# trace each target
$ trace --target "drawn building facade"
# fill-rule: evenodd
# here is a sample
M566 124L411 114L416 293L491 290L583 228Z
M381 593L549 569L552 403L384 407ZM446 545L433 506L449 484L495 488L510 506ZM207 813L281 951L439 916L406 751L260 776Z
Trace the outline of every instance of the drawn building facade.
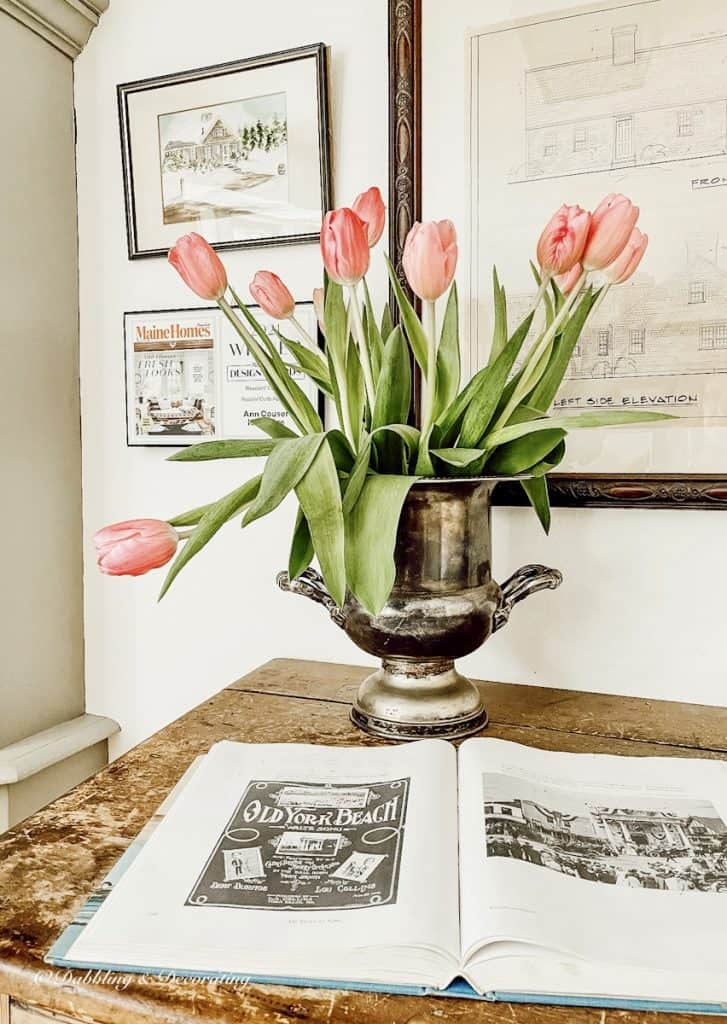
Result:
M195 142L187 142L175 140L166 144L164 151L165 157L176 157L191 161L221 162L238 156L241 150L241 141L238 135L231 131L220 117L215 117L211 114L203 114L199 140Z
M525 163L513 170L510 181L537 179L724 155L727 151L727 34L670 45L638 49L638 26L627 23L611 29L611 54L525 70Z

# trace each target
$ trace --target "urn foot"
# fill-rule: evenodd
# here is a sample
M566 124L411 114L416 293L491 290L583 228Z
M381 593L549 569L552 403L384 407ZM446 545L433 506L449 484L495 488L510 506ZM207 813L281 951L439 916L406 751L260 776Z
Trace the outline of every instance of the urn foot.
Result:
M488 719L479 691L473 683L457 671L451 659L386 658L382 662L382 667L364 680L359 689L351 713L351 719L355 725L371 735L400 741L430 738L458 739L471 735L485 727Z

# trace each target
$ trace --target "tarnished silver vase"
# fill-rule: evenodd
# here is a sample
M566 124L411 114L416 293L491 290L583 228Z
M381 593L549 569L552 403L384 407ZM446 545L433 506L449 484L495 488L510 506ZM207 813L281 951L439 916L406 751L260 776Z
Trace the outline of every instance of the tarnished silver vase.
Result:
M401 741L430 737L459 738L475 733L487 724L487 714L478 688L456 670L454 660L473 652L507 622L513 606L536 591L557 588L563 579L559 571L540 565L525 565L500 586L491 576L491 498L498 478L432 479L414 483L403 507L395 549L396 581L387 603L378 615L368 613L349 592L343 608L336 607L319 574L310 568L292 582L286 573L279 573L278 584L283 590L308 597L326 606L332 618L361 649L382 659L382 666L361 684L350 714L354 723L368 733Z

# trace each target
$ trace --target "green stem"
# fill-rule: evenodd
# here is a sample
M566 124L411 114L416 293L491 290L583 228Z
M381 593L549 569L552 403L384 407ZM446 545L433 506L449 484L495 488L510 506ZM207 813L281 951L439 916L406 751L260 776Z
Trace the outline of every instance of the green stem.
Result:
M436 324L436 309L435 302L424 300L422 304L422 323L427 341L427 371L422 398L421 420L422 424L422 436L427 437L433 421L436 390L437 349Z
M531 349L525 361L520 380L505 408L492 426L488 430L488 434L507 424L511 415L520 402L532 389L536 382L537 371L544 353L555 337L561 325L566 318L582 290L588 273L584 270L579 279L552 322L539 337Z
M361 308L355 285L349 286L351 319L354 335L358 345L368 403L372 416L375 405L375 389L368 345L364 330Z
M316 342L310 334L297 319L293 313L292 315L288 318L298 332L303 341L312 349L317 352L320 350Z
M548 275L543 276L534 300L530 308L529 312L534 314L541 302L546 292L551 279L552 278Z

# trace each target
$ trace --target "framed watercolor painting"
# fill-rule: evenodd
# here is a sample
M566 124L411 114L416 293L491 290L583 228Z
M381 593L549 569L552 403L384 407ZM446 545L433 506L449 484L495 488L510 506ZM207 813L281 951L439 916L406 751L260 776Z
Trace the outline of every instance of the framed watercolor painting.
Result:
M311 242L318 239L323 213L331 203L328 141L326 48L322 43L245 60L118 85L117 89L126 207L128 250L131 259L164 255L180 234L198 229L218 250Z
M566 1L518 6L518 20L505 20L513 6L497 2L484 13L478 0L464 0L453 12L430 0L390 4L390 123L392 142L392 254L400 260L404 224L453 214L460 228L461 276L466 340L462 358L471 375L487 362L492 329L491 274L494 262L500 268L513 324L536 292L532 280L507 274L511 254L535 243L540 228L563 201L592 208L609 192L625 192L641 207L640 227L650 235L649 252L632 280L606 297L576 350L556 403L563 412L597 408L658 409L675 413L675 420L637 430L623 427L587 432L571 439L562 471L549 476L552 504L571 505L727 508L727 221L724 214L727 191L727 92L722 71L727 60L727 13L720 0L693 0L686 23L680 0L614 0L586 6ZM501 487L497 500L519 504L518 492ZM447 139L448 161L441 163L442 140Z
M259 437L261 433L250 422L263 415L292 426L287 414L222 312L215 307L129 312L124 314L127 444L134 447L145 446L179 447L215 439ZM323 345L312 302L296 303L296 315L305 329ZM300 370L290 367L291 375L324 416L324 396ZM287 352L274 331L281 326L255 306L250 307L283 358L288 361Z

